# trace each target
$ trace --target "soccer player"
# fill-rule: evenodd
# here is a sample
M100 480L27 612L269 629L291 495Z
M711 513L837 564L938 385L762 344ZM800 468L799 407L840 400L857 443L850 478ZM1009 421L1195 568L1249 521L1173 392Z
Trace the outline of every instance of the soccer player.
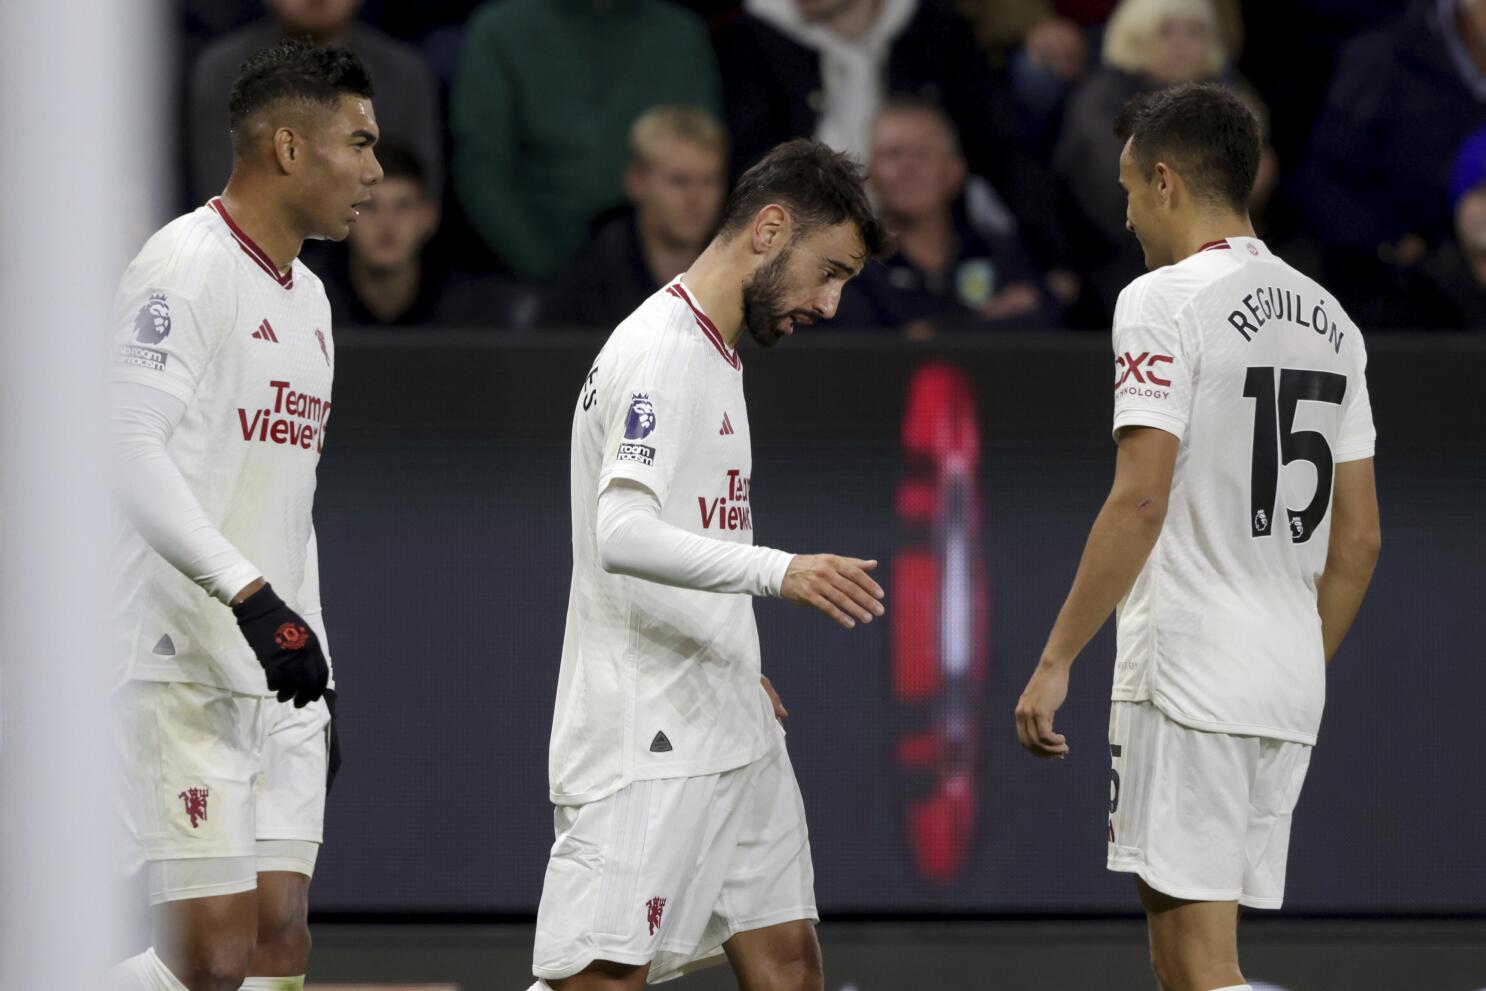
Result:
M1246 990L1236 953L1239 906L1278 908L1282 902L1290 825L1321 719L1326 670L1360 607L1381 545L1372 461L1374 442L1362 336L1333 295L1277 258L1254 234L1245 207L1260 155L1258 124L1244 104L1220 85L1192 84L1161 91L1125 106L1116 129L1125 140L1118 179L1128 195L1128 225L1142 246L1149 272L1122 291L1114 318L1116 471L1112 489L1094 525L1072 587L1015 713L1020 743L1037 756L1067 757L1070 745L1052 722L1067 693L1070 666L1111 612L1118 607L1116 659L1109 736L1112 771L1107 833L1109 869L1133 873L1147 916L1154 969L1164 991Z
M378 135L368 74L349 52L290 41L246 60L228 100L235 165L223 194L152 236L123 275L118 302L113 417L121 502L131 525L122 550L118 633L127 664L121 688L120 748L127 779L126 815L155 907L153 948L119 966L115 984L130 991L302 989L309 950L306 897L322 834L325 795L336 765L327 641L321 614L317 555L311 509L331 399L334 356L329 307L320 281L296 259L306 237L343 238L382 172L372 149Z
M613 331L581 386L574 414L571 457L573 571L549 758L556 832L538 915L531 991L630 991L727 958L747 991L819 991L822 985L811 858L802 801L777 720L786 713L762 674L752 596L774 596L813 606L847 628L884 615L883 590L869 575L878 562L830 555L798 555L753 545L750 435L737 344L745 330L763 348L836 311L843 286L882 248L884 237L864 192L862 170L852 160L813 141L781 144L742 176L724 208L720 231L688 270L653 295Z

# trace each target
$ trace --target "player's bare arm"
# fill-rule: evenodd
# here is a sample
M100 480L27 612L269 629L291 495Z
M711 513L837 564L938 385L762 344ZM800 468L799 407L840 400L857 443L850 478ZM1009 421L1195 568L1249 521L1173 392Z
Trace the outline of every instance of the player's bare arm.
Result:
M1326 663L1330 663L1356 617L1369 585L1380 552L1381 537L1373 458L1365 458L1336 465L1332 508L1333 516L1325 568L1317 583L1317 606L1321 618Z
M790 563L780 590L781 598L814 607L847 629L854 628L857 622L868 623L886 612L883 604L884 590L868 573L876 569L879 562L826 554L816 555L796 555Z
M1071 590L1057 618L1039 662L1015 709L1019 743L1038 757L1064 757L1070 751L1065 737L1053 730L1054 715L1066 697L1071 664L1133 585L1162 530L1179 441L1175 435L1153 427L1128 427L1119 433L1115 478L1110 493L1093 526Z

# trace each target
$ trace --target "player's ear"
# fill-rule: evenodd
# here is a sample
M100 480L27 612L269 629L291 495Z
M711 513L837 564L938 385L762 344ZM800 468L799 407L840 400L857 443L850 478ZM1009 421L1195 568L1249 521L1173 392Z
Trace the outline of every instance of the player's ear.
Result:
M1163 207L1169 208L1172 204L1172 199L1174 191L1174 175L1164 162L1156 162L1153 169L1153 180L1156 186L1155 191Z
M755 253L765 254L788 243L792 226L790 216L784 208L776 204L769 204L759 211L755 218L752 229L752 246Z
M283 125L273 132L273 151L279 169L286 174L292 174L297 171L304 159L306 149L302 137L292 128Z

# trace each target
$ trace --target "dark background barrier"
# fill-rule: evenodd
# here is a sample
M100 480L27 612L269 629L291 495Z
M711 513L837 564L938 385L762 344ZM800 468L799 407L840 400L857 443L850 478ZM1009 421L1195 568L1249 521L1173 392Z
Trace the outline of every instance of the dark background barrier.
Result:
M789 744L809 812L820 905L825 912L1099 913L1133 908L1129 881L1103 871L1108 769L1105 741L1113 637L1107 628L1079 661L1061 721L1074 753L1060 764L1037 763L1017 748L1010 714L1063 596L1113 469L1108 341L1072 335L1012 336L921 346L845 334L794 339L769 354L745 347L745 378L754 443L755 541L795 551L831 551L895 561L922 536L898 512L905 398L914 372L932 360L959 368L973 389L979 435L980 560L985 563L986 679L960 699L976 728L964 832L909 829L910 811L932 798L943 771L906 768L902 756L938 704L907 703L894 692L894 625L924 621L894 606L913 597L890 582L887 620L848 633L807 610L768 600L757 604L765 667L791 710ZM316 508L329 630L338 673L347 763L333 795L315 898L318 911L533 912L551 837L545 758L569 579L567 449L573 402L601 338L551 335L511 339L453 333L362 336L338 335L336 396ZM1292 838L1287 909L1329 913L1486 912L1486 785L1478 727L1486 686L1482 641L1486 435L1477 397L1486 381L1486 343L1472 338L1369 337L1385 549L1369 601L1330 675L1328 709Z

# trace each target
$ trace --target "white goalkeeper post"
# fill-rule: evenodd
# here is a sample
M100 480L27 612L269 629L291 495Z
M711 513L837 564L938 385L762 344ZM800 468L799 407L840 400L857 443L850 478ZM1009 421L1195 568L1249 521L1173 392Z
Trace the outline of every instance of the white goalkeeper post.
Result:
M159 0L6 0L0 4L0 416L0 989L96 989L121 951L126 919L110 760L109 691L117 668L104 638L108 612L107 501L103 490L101 388L112 294L124 264L162 217L175 109L164 88L177 59L178 37Z

